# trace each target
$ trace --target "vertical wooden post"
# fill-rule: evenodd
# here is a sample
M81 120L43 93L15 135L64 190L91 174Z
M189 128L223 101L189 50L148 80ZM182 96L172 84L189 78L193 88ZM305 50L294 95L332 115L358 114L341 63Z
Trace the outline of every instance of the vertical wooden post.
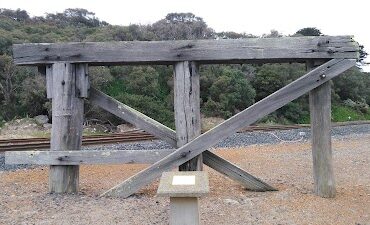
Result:
M85 69L86 67L81 67L68 63L55 63L50 70L46 70L47 73L52 73L53 76L47 75L50 86L50 77L52 77L52 122L51 145L51 150L77 150L81 148L83 121L83 109L84 103L83 99L77 97L76 88L76 74L80 74L80 71L75 70ZM73 193L78 192L79 176L79 166L71 165L66 166L50 166L49 179L49 191L52 193Z
M312 144L313 165L314 181L314 191L318 196L330 198L335 197L336 192L334 175L333 170L331 140L331 92L330 81L328 81L309 92L310 116L311 122ZM307 69L311 69L314 67L313 62L309 62L307 65ZM321 79L325 79L325 74L321 74Z
M200 111L200 87L198 69L198 65L194 62L185 61L183 62L179 62L174 65L174 102L175 120L177 141L177 145L179 148L201 134ZM179 171L191 171L202 170L203 163L202 154L200 154L179 167Z

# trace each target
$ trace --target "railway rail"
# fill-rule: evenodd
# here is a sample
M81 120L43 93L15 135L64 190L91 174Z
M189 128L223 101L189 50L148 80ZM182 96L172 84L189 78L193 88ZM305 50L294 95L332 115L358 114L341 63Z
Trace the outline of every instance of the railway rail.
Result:
M133 130L121 133L102 135L98 135L84 136L82 140L82 145L84 146L93 145L108 144L130 142L134 142L157 139L156 137L144 131L140 130ZM32 150L30 149L46 149L50 148L50 138L23 138L21 139L6 139L0 140L0 152L7 151ZM285 130L307 128L311 126L308 124L302 124L298 125L267 125L249 126L238 132L272 131L279 130ZM351 122L347 122L333 123L333 127L342 126L353 125L370 124L370 121L355 121Z
M82 145L85 146L92 145L107 144L129 142L133 142L157 139L154 136L143 131L139 130L135 130L117 134L98 135L84 136L82 140ZM0 140L0 152L5 151L30 150L33 149L45 149L50 148L50 138L25 138L23 139L12 139Z

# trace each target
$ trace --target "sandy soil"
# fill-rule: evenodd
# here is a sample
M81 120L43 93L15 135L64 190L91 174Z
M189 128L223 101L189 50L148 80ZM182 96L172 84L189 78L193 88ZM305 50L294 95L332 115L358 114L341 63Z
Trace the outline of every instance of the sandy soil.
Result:
M336 180L337 184L337 196L333 199L326 199L318 197L313 194L312 163L310 147L309 143L254 146L235 149L217 149L216 153L226 157L251 173L259 177L280 190L276 192L259 193L246 191L238 184L207 168L210 175L211 194L201 199L201 212L202 224L360 224L370 224L370 135L362 135L342 140L334 140L333 144ZM12 172L0 172L0 224L168 224L169 201L165 198L155 197L157 183L151 185L133 197L126 199L96 197L101 193L145 167L145 165L116 165L112 166L81 166L80 179L80 193L76 195L52 195L47 193L48 167L42 167Z

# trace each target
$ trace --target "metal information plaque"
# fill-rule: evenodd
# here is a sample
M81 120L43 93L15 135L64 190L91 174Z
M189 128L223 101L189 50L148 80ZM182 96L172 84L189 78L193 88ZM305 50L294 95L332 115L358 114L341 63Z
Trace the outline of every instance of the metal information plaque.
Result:
M173 175L172 185L195 185L195 175L175 175L174 177Z

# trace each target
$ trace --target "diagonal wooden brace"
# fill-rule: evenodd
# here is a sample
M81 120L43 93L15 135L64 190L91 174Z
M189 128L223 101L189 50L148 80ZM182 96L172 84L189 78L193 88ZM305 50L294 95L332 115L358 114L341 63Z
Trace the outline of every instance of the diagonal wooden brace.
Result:
M160 123L134 109L120 102L98 90L94 88L90 88L90 102L100 107L122 119L142 129L151 134L168 142L172 146L176 148L177 146L176 135L175 131ZM275 191L277 189L267 184L228 161L207 150L204 156L204 163L208 166L233 180L238 182L243 185L246 189L254 191Z
M265 98L225 121L212 129L189 142L161 160L129 178L101 195L103 196L113 196L128 197L152 182L164 172L176 167L201 153L215 144L223 140L240 129L253 123L259 119L280 108L290 102L347 70L355 65L356 59L333 59L328 62L307 73L303 76Z
M100 91L92 87L91 86L89 100L92 104L96 105L105 110L124 120L149 133L159 138L164 140L172 146L176 148L177 147L176 136L176 132L153 119L134 109L120 102Z

